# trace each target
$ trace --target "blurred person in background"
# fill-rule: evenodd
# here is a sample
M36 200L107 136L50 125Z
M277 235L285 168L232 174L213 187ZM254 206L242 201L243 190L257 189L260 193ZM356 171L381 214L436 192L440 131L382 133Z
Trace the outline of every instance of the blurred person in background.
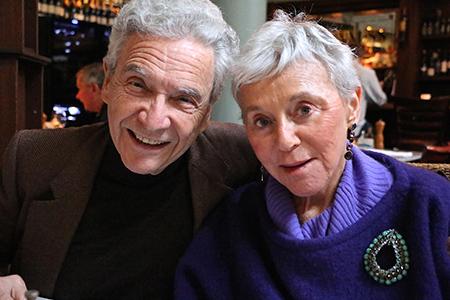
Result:
M209 122L212 105L219 97L228 68L238 50L239 41L236 34L224 20L218 7L206 0L130 0L121 10L113 26L107 55L104 60L105 77L102 93L103 100L108 106L108 123L98 123L82 127L48 130L25 130L17 133L6 150L1 171L0 200L0 273L0 299L22 299L26 288L39 290L44 297L61 300L70 299L168 299L172 297L175 266L205 216L234 188L256 178L258 165L241 125Z
M102 88L105 75L104 74L103 65L97 62L83 66L76 74L76 84L78 91L76 95L76 99L77 99L83 104L84 108L87 112L95 113L95 117L94 122L107 120L107 107L102 98Z
M364 66L363 61L363 51L361 47L354 37L352 33L348 31L333 30L332 32L335 37L350 47L358 58L355 62L355 67L360 81L362 92L360 102L360 108L358 120L355 130L355 137L359 137L363 132L370 137L373 137L373 124L371 124L366 120L367 108L373 105L382 106L387 102L387 97L378 78L374 69Z

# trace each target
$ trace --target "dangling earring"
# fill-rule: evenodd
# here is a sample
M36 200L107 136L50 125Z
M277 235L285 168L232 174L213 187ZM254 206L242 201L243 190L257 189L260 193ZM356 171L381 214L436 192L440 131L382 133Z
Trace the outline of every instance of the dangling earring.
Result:
M346 146L346 150L347 150L344 155L344 157L346 160L350 160L353 158L353 154L352 150L353 144L352 144L355 138L355 134L354 131L356 127L356 123L353 123L351 127L347 129L347 137L348 141Z
M261 174L260 181L263 182L264 182L264 177L266 172L265 171L264 167L261 165L260 170Z

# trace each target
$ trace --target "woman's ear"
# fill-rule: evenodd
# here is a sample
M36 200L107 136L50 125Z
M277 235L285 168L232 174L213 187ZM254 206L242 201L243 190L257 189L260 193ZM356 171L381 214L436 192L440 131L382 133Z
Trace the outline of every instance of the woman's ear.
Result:
M348 113L348 127L351 127L352 124L357 123L358 123L359 119L360 111L360 103L362 94L362 90L359 86L354 92L351 98L347 103Z

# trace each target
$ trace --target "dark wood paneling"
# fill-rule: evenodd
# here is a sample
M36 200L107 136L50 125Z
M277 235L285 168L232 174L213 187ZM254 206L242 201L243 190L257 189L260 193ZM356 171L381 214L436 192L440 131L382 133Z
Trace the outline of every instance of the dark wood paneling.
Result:
M7 144L16 131L27 128L41 128L43 68L50 60L38 54L38 27L37 0L3 0L0 12L0 114L1 121L0 126L0 154L4 151Z

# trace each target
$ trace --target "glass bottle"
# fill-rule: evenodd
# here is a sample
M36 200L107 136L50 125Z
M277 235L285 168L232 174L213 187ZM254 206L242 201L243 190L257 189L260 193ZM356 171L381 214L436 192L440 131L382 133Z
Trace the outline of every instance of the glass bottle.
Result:
M427 75L428 66L427 63L428 59L427 55L427 51L428 50L424 49L422 51L422 62L420 70L421 76L423 76L423 77Z

